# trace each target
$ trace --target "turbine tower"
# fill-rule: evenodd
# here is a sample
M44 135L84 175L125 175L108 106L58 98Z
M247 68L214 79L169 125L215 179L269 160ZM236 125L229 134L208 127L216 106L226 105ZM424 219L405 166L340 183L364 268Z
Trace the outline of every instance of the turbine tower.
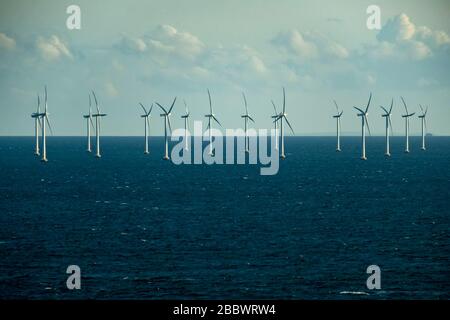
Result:
M409 153L409 118L415 114L416 113L411 113L411 115L408 111L407 106L402 96L401 99L404 105L406 112L407 113L401 116L404 118L405 118L405 134L406 138L405 153Z
M161 105L157 102L155 103L162 109L163 113L159 115L164 118L164 123L165 143L165 153L163 159L165 160L169 160L168 149L168 142L167 127L168 127L170 132L172 132L171 128L170 119L171 112L173 108L177 98L175 97L171 106L168 111Z
M354 107L359 113L356 115L361 117L362 123L362 154L361 159L363 160L367 160L366 155L366 141L365 128L367 123L367 127L369 134L371 134L368 119L368 111L369 109L372 96L371 92L369 98L366 108L364 112L361 108Z
M209 155L213 155L212 134L212 127L211 123L212 123L211 119L213 119L217 124L221 126L220 122L218 120L214 115L212 106L211 97L209 89L207 89L209 99L210 113L204 116L208 118L208 124L207 128L209 133L209 143L210 141L209 148Z
M185 141L185 150L188 151L189 149L189 144L187 138L187 132L189 129L189 124L188 119L190 115L190 113L188 109L187 105L185 101L183 101L185 106L185 114L180 117L183 119L184 119L184 123L185 135L184 139Z
M426 107L425 112L423 109L421 105L419 105L421 110L422 114L417 117L421 119L421 127L422 141L422 145L421 150L425 151L426 150L425 139L425 132L427 129L426 121L426 117L428 109L428 107Z
M385 155L389 157L391 156L390 151L390 132L392 136L393 135L393 131L392 126L391 117L393 106L393 100L392 98L389 111L385 108L382 106L380 106L383 110L386 113L382 114L382 117L385 117L386 133L385 132L386 138L386 150Z
M96 96L94 91L92 91L92 94L94 98L96 106L97 113L92 115L96 120L96 127L95 125L96 133L96 157L99 158L101 157L100 150L100 118L105 116L108 114L104 114L100 113L100 110Z
M144 118L144 133L145 145L144 154L149 154L148 147L148 133L150 125L149 124L149 117L151 113L153 108L153 103L151 106L148 112L141 102L139 104L142 108L144 112L144 114L140 116L143 118Z
M253 121L251 122L255 123L254 119L250 116L248 112L247 101L244 93L242 93L244 101L245 107L245 114L240 116L242 117L240 118L244 118L244 122L245 140L245 152L249 153L249 139L247 133L248 120Z
M87 122L87 152L91 152L91 125L93 129L94 127L94 125L92 119L92 113L91 100L91 96L89 93L89 112L87 115L83 115Z
M281 159L285 159L286 158L285 154L284 145L284 136L283 123L284 119L291 130L294 135L295 135L294 131L292 127L287 118L286 108L285 103L285 90L283 86L283 103L282 112L275 118L274 122L280 121L280 125L281 145Z
M336 151L339 152L341 151L340 144L340 138L341 124L340 119L343 113L343 110L340 112L337 104L335 100L332 101L334 102L336 109L337 114L332 117L336 119L337 137L337 144Z
M48 161L46 155L46 124L47 124L50 130L50 131L52 135L52 129L49 121L48 114L49 116L48 110L48 106L47 99L48 101L47 94L47 88L45 85L45 93L44 98L45 96L45 102L44 111L43 113L39 113L39 117L41 118L42 138L42 156L41 160L42 162L46 162Z
M35 130L35 155L39 156L40 155L39 144L39 129L41 128L40 115L40 98L38 94L37 99L37 112L32 113L30 117L34 118Z
M278 128L277 121L274 120L277 118L278 118L279 114L276 109L276 108L275 104L273 100L271 100L272 106L273 104L274 111L274 115L271 116L271 117L274 121L275 139L275 150L278 150L278 138L279 140L278 133Z

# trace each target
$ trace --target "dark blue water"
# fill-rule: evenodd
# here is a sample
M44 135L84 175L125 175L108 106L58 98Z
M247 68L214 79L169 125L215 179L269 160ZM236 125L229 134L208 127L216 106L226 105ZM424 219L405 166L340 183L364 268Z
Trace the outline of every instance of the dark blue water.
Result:
M259 176L259 165L177 165L161 160L163 149L161 137L151 139L149 157L143 154L142 138L103 138L101 160L85 153L85 138L49 137L48 142L48 164L42 164L33 154L33 138L0 138L0 298L65 299L81 298L116 299L129 298L162 299L168 298L285 299L413 298L424 299L450 298L450 137L430 137L427 152L419 151L419 138L412 138L410 154L403 154L403 138L393 138L392 158L383 157L383 139L375 137L368 139L368 161L359 160L359 138L343 137L343 153L336 153L334 138L287 138L287 159L281 163L279 174L272 176ZM82 273L82 290L66 290L66 267L71 264L79 265ZM380 265L382 290L372 291L366 288L366 267L373 264Z

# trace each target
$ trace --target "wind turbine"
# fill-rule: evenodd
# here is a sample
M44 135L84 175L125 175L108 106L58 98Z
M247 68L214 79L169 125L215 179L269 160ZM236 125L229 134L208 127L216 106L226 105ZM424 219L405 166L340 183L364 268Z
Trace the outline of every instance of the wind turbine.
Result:
M183 119L184 119L185 139L185 150L188 151L189 149L189 144L187 138L187 131L189 130L189 126L188 119L190 115L190 113L187 106L186 102L184 100L185 110L185 114L180 117Z
M387 119L385 119L386 127L386 150L385 155L389 157L391 156L390 151L390 132L393 136L393 131L392 126L391 117L393 106L393 99L392 97L390 108L388 112L387 109L382 106L380 106L383 110L385 113L381 115Z
M149 117L152 111L153 105L153 103L148 111L146 110L142 103L139 103L139 104L142 108L144 112L144 114L140 116L143 118L144 118L144 123L145 147L144 154L148 154L149 153L148 148L148 133L150 125L149 124Z
M39 156L40 155L39 144L39 128L41 128L40 117L40 98L38 94L37 99L37 112L32 113L31 116L35 121L35 155Z
M283 103L282 112L275 118L274 122L280 121L280 125L281 143L281 158L284 159L286 158L284 148L284 134L283 125L283 121L284 119L291 130L294 135L295 135L294 131L287 118L286 108L285 103L285 89L283 86Z
M335 100L332 101L334 102L336 109L337 114L332 117L336 119L337 137L337 144L336 151L339 152L341 151L340 144L340 138L341 124L340 119L343 113L343 110L340 112L337 104Z
M427 128L426 121L426 117L428 109L428 107L427 106L425 112L420 104L419 104L422 114L417 117L421 119L421 125L422 141L422 145L421 149L424 151L426 150L425 141L425 132Z
M404 105L406 112L407 113L401 116L404 118L405 118L405 130L406 140L405 153L409 153L409 117L413 116L416 113L413 113L409 114L406 103L405 102L402 96L401 99Z
M204 116L208 118L208 124L207 128L209 132L209 143L210 141L209 148L209 155L213 155L212 149L213 151L212 140L212 132L211 119L212 119L218 124L221 126L222 126L218 120L214 115L211 101L211 97L209 89L207 89L209 99L210 113Z
M108 114L104 114L100 113L100 110L96 96L94 91L92 91L93 96L95 101L97 113L92 115L96 120L96 127L95 125L96 132L96 157L99 158L101 157L100 150L100 118L105 116Z
M363 160L367 160L366 155L366 142L365 127L367 123L367 127L369 134L371 134L368 119L368 111L369 109L372 96L371 92L369 98L366 108L364 112L361 108L353 107L359 112L361 112L356 115L361 117L362 123L362 154L361 159Z
M39 113L39 117L41 118L42 138L42 157L41 161L43 162L47 162L48 161L46 155L46 124L47 124L50 130L51 134L53 134L52 131L48 116L49 115L48 110L48 106L47 99L48 101L47 94L47 88L45 85L45 104L44 111L43 113Z
M245 140L245 152L249 153L249 139L247 134L247 130L248 120L252 121L253 123L255 122L253 118L250 116L248 112L247 101L244 93L242 93L244 101L245 107L245 114L240 116L242 117L240 118L244 118L244 122Z
M277 112L275 104L273 100L271 100L272 106L273 104L274 111L274 115L271 116L271 118L274 119L273 123L274 121L275 138L275 150L278 150L278 141L279 137L278 136L277 121L274 120L279 116L279 113Z
M159 115L162 117L164 117L164 123L165 143L165 154L163 158L165 160L169 160L168 149L168 142L167 127L168 127L170 132L172 131L171 129L170 118L171 112L173 108L177 98L175 97L171 106L168 111L161 105L157 102L155 103L162 109L163 113Z
M89 93L89 112L87 115L83 115L87 122L87 152L91 152L91 125L93 129L94 127L94 125L92 119L92 113L91 100L91 96Z

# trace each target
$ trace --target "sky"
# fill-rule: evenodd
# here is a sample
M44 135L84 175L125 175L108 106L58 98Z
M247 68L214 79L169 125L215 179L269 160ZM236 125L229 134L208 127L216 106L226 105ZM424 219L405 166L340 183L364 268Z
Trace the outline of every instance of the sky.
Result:
M147 107L156 102L167 106L177 97L171 120L173 128L183 126L184 100L191 111L191 120L202 120L205 127L208 104L207 87L211 92L214 112L225 128L242 128L244 108L242 92L246 95L250 114L255 120L255 128L272 128L272 99L280 110L282 98L282 87L286 87L286 110L296 135L334 135L334 99L343 110L342 129L344 134L360 134L360 120L352 106L365 107L370 91L373 95L369 118L372 135L384 134L384 122L380 105L388 107L394 97L393 126L395 135L403 135L404 125L401 115L404 111L400 96L404 97L411 112L419 112L419 104L430 107L427 117L429 132L438 135L450 135L450 2L446 0L418 1L313 0L247 1L229 0L153 1L81 0L61 1L1 0L0 5L0 136L34 135L34 124L30 114L37 109L37 95L43 96L44 85L48 86L48 106L54 135L84 136L86 123L82 117L89 109L88 95L91 89L96 92L102 112L109 114L102 121L102 134L107 135L134 136L143 134L144 128L139 101ZM66 25L68 5L77 4L81 10L81 30L69 30ZM366 7L375 4L380 7L382 30L368 30ZM150 120L150 135L163 135L163 120L155 105ZM420 120L415 117L410 121L412 134L420 133Z

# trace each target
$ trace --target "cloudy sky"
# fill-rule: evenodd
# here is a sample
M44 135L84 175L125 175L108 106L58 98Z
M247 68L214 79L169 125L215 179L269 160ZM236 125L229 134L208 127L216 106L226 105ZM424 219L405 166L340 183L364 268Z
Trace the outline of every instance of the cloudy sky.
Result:
M88 111L88 93L92 88L96 91L103 112L109 115L104 119L103 132L107 135L140 135L143 130L139 101L148 106L157 101L166 106L177 96L173 117L174 127L181 127L185 100L191 110L192 117L203 120L208 108L206 88L210 89L216 114L226 128L243 127L240 115L244 110L241 92L245 92L257 128L271 128L272 100L280 107L282 96L282 86L286 87L288 116L297 134L330 134L334 133L333 98L344 110L342 125L345 133L357 133L360 125L352 106L364 106L371 91L374 95L370 119L373 133L382 134L384 124L379 106L389 104L394 97L394 133L403 133L401 95L405 97L411 111L417 112L420 104L429 105L428 127L435 134L450 135L450 4L449 0L419 1L366 1L362 0L322 1L283 0L279 1L234 0L224 1L204 0L176 1L100 0L96 1L2 0L0 4L0 135L33 135L33 124L30 113L36 110L37 94L43 94L44 84L48 86L50 115L55 135L83 135L86 127L81 115ZM66 7L75 3L81 7L81 30L68 30L66 26ZM366 8L375 3L381 8L382 30L368 30ZM161 135L163 122L156 109L150 126L152 135ZM412 131L418 134L420 126L416 119L410 123Z

